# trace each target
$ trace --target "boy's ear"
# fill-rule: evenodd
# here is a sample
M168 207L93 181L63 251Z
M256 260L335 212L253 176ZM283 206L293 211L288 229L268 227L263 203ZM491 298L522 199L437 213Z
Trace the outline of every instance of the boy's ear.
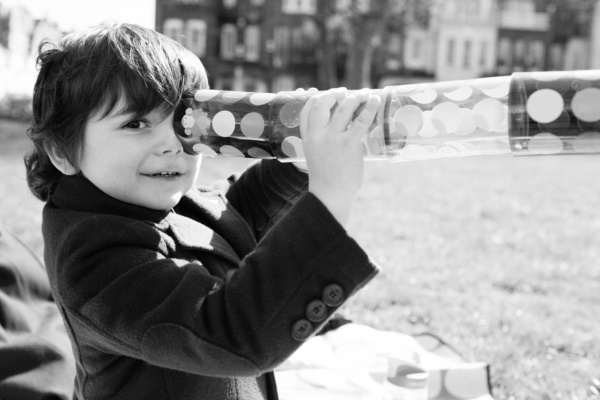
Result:
M57 150L53 147L45 149L53 165L61 172L65 175L73 175L77 173L78 169L73 166L61 152Z

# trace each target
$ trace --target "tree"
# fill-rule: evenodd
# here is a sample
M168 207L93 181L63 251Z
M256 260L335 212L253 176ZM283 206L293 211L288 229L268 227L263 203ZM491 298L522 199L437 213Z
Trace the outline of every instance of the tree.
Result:
M323 47L326 57L320 57L320 70L327 71L322 74L325 78L330 87L337 86L335 80L331 75L335 68L335 60L330 59L332 55L337 54L334 50L341 38L345 49L345 60L343 85L351 89L359 89L365 87L371 87L371 68L374 52L385 40L387 34L394 33L404 35L405 28L412 24L421 23L427 23L430 7L434 0L338 0L331 1L317 21L321 31L325 33Z

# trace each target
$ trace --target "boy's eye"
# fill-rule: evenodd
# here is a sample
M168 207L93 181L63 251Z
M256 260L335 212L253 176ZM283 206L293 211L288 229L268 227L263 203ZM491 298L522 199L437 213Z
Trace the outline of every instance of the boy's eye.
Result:
M145 121L139 120L136 120L128 122L124 125L125 128L132 129L142 129L148 127L148 125Z

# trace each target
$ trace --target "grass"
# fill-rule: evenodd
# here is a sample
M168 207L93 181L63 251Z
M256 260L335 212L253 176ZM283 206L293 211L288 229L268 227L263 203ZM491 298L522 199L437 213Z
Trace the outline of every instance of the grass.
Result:
M497 400L546 399L599 399L592 387L600 376L600 305L600 196L600 156L534 157L497 156L391 164L386 162L368 163L365 183L349 230L383 268L383 272L344 307L345 314L355 321L379 328L414 334L426 331L436 333L452 344L471 361L487 361L491 366L491 378L494 395ZM0 222L16 233L41 256L43 249L39 229L42 204L33 198L26 186L21 158L29 146L23 138L24 125L0 121L0 166L4 174L0 184ZM245 165L245 160L218 159L204 161L202 182L209 182Z

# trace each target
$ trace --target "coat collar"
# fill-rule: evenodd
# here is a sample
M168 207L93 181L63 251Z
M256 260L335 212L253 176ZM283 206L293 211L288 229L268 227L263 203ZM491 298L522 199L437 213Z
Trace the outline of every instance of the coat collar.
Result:
M242 217L227 202L224 196L218 192L200 192L194 189L187 193L173 210L155 210L121 201L104 193L82 175L62 176L51 197L51 203L58 208L76 211L111 215L134 219L151 223L158 229L171 235L178 244L185 249L212 252L236 264L256 246L256 241L250 228Z

